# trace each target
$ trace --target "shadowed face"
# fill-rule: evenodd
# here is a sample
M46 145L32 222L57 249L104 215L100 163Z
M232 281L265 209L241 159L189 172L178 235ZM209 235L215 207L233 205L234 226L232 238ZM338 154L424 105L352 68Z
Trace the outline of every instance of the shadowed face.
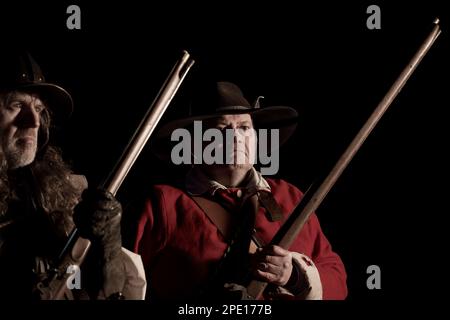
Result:
M225 148L224 153L228 164L210 165L209 170L229 168L227 170L241 170L248 171L253 166L254 162L253 158L255 153L255 146L256 136L254 133L252 120L250 114L237 114L235 115L225 115L206 121L206 128L215 128L221 130L224 136L224 142L225 140L225 133L228 129L232 132L231 147ZM224 148L225 144L219 147Z
M25 166L33 162L36 155L38 140L38 130L40 126L41 112L46 108L38 95L15 91L15 92L4 93L0 94L0 150L7 162L10 169L13 169Z

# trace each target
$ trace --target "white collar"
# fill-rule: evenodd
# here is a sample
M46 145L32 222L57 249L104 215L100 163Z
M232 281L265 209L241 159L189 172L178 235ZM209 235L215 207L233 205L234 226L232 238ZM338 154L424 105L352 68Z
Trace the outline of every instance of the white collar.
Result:
M197 167L193 167L188 173L186 177L186 189L189 194L193 196L197 196L206 194L213 195L219 189L226 189L228 188L218 182L207 177L203 171ZM246 177L242 184L239 188L243 188L251 193L262 190L270 192L271 191L270 187L268 183L260 173L253 166L248 172Z

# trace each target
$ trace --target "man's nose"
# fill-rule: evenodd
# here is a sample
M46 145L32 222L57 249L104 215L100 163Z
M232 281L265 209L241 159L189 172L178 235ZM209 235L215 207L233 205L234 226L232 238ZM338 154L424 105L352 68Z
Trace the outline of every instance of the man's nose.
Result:
M38 128L40 124L40 114L33 108L31 107L22 108L22 109L20 113L19 126L23 127L24 128Z
M232 128L233 130L233 134L234 142L235 144L242 143L242 132L240 132L238 128L234 127L236 128Z
M233 128L233 134L235 141L242 142L251 137L252 133L250 131L246 131L240 128Z

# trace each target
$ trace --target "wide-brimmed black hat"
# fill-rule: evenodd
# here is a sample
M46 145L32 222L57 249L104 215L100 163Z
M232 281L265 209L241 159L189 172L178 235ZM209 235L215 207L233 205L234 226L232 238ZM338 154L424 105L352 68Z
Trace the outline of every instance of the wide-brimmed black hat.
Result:
M244 96L241 90L236 84L229 82L217 82L211 87L209 92L202 92L202 98L193 101L191 109L191 115L187 117L171 121L161 127L156 133L153 139L153 150L161 157L167 156L168 148L170 144L170 137L173 131L179 128L190 128L194 121L205 120L215 118L222 115L235 114L250 114L253 120L254 128L259 129L279 129L279 143L280 147L296 130L298 114L296 110L290 107L284 106L276 106L260 107L259 97L252 106Z
M55 84L46 82L45 78L40 67L28 52L19 52L17 53L2 54L0 57L0 91L8 91L21 90L30 91L38 93L50 109L55 118L59 120L69 117L73 109L73 101L71 95L63 88Z

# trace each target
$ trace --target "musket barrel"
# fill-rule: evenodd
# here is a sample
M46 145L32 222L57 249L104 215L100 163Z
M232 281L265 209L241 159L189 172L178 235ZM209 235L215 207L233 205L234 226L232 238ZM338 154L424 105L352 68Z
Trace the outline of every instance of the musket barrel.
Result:
M397 96L421 61L433 44L441 32L439 25L439 19L436 18L434 22L435 25L431 32L422 44L419 49L399 76L355 137L339 159L329 174L323 180L312 186L304 196L302 200L272 239L271 244L279 246L288 250L313 212L317 209L325 197L334 185L356 153L377 124L383 115ZM267 285L267 283L253 279L247 287L247 299L259 299L262 295Z
M174 96L189 70L195 61L190 59L188 52L184 51L184 55L174 67L170 73L164 84L158 93L148 111L129 143L115 167L111 172L109 176L103 184L103 188L115 195L130 169L133 165L161 118Z
M134 134L118 162L105 181L101 186L114 195L115 195L148 140L155 129L162 116L169 105L188 72L194 63L194 60L190 59L189 53L184 51L183 56L177 63L172 70ZM48 285L44 286L40 282L37 289L40 291L42 299L50 299L55 300L62 299L65 290L66 282L70 274L66 274L66 270L69 265L81 265L90 247L90 241L79 236L76 227L72 232L66 245L60 255L60 262L57 269L57 274L50 280Z
M329 192L362 145L391 104L397 96L432 45L440 33L439 25L435 24L434 28L405 68L386 94L347 148L323 182L319 183L317 188L312 187L310 191L313 194L311 198L307 198L305 206L301 211L299 218L279 241L278 245L284 248L289 248L313 211L317 209L327 194ZM279 236L274 240L278 240Z

